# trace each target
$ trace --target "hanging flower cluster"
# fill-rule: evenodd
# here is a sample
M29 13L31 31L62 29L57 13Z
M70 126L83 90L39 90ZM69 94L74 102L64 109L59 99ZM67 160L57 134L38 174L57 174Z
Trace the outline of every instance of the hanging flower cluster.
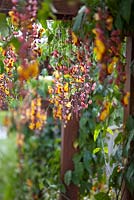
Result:
M27 1L23 1L23 5L18 1L12 1L14 5L12 9L13 10L9 12L9 16L11 17L11 21L14 27L15 31L14 30L14 35L18 40L20 44L20 47L18 51L18 55L21 62L18 71L18 73L20 80L26 80L31 77L36 77L39 73L39 67L38 63L37 58L41 53L41 51L38 45L37 41L40 37L40 30L39 26L35 24L37 12L37 0L33 1L29 0Z
M23 100L23 104L17 109L19 110L14 111L14 117L15 123L19 132L23 132L23 127L26 126L30 129L38 133L39 132L43 129L46 123L47 119L47 112L48 111L44 110L41 97L37 95L32 99L31 98L30 94L27 94Z
M76 44L76 50L74 53L72 50L72 56L71 54L69 59L70 64L69 66L61 64L57 64L57 65L53 74L54 82L53 86L49 86L50 101L54 106L53 113L55 118L57 118L62 119L65 123L69 120L70 120L74 112L78 114L83 109L88 108L88 106L93 103L92 102L91 96L95 88L96 84L92 79L90 76L91 65L90 58L90 54L89 41L85 42L80 41L82 42L79 44L77 44L77 38L73 32L73 36L72 41L75 46ZM56 51L56 54L54 50L54 52L52 56L57 60L58 60L60 56L60 52ZM71 62L71 56L74 58ZM74 40L76 41L74 44Z
M102 85L107 88L109 84L110 88L112 84L116 85L120 92L120 96L122 96L122 99L126 98L123 91L124 85L126 79L125 70L125 64L123 60L121 52L122 48L122 39L121 31L119 30L114 29L113 24L113 19L111 15L107 9L102 10L101 8L98 8L98 10L94 16L95 23L95 27L92 31L94 34L94 49L93 49L96 59L97 64L99 67L99 80ZM100 114L100 118L99 116L100 121L104 121L108 116L109 114L109 110L110 110L108 105L112 104L112 99L109 99L109 103L107 102L106 104L102 105L102 108ZM120 99L122 103L124 101ZM125 103L122 104L125 105ZM128 100L128 95L127 98Z
M19 66L17 69L17 70L19 77L19 78L21 81L26 80L27 80L32 77L36 77L39 73L39 66L38 68L39 65L37 60L32 60L34 61L30 61L29 64L28 62L26 67L24 70L23 66Z
M124 65L121 61L120 52L121 54L122 43L121 32L118 30L114 30L113 27L113 19L109 12L107 10L101 11L103 10L99 8L97 13L94 15L95 21L96 22L95 29L93 29L93 32L95 36L94 43L94 52L96 56L96 59L99 65L100 69L99 80L102 82L107 79L109 81L106 83L110 83L114 82L119 84L119 81L123 82L123 84L125 80L124 73ZM117 75L115 75L115 72L118 72ZM123 80L118 80L122 78L119 77L124 77L121 79Z
M13 70L15 70L15 66L14 66L17 59L16 53L15 52L15 48L11 45L5 50L3 50L3 54L4 58L3 62L4 64L4 68L6 72L8 75L8 77L12 77L13 73Z
M10 95L10 92L9 87L10 81L6 76L5 74L1 74L0 77L0 109L2 110L7 109L8 106L7 99Z
M30 129L33 130L38 130L40 131L44 126L46 122L47 118L47 112L45 112L42 108L41 98L39 97L36 98L31 101L30 109L29 107L26 111L26 116L29 120L30 121L29 126Z

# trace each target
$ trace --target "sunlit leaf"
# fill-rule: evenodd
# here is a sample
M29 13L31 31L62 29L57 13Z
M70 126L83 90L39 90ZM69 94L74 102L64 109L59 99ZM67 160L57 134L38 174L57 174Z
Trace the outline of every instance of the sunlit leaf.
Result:
M111 134L112 136L113 134L113 133L112 129L108 127L107 130L107 132Z
M97 149L96 147L93 151L93 154L99 153L98 152L102 149L98 147Z
M95 130L94 133L94 141L96 141L98 137L101 130L100 127L100 125L98 125Z
M106 145L103 149L106 154L108 154L108 147Z

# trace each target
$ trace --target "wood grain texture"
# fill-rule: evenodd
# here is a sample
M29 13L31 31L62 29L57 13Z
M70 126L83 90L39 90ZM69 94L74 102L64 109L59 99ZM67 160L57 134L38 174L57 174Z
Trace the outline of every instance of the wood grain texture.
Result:
M73 162L72 160L75 153L78 152L78 149L75 149L73 145L74 141L76 140L78 136L79 124L79 119L74 115L72 119L68 122L66 127L65 128L63 123L62 126L62 134L61 155L61 180L63 184L64 182L64 176L67 170L73 170L74 168ZM79 198L79 191L78 187L73 184L68 185L70 186L66 186L66 191L65 196L61 195L60 198L60 200L68 200L66 199L73 200L78 200Z

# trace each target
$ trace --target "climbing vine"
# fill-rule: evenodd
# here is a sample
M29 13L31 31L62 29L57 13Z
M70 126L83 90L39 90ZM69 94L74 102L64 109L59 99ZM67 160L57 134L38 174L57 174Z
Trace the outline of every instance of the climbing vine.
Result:
M123 120L123 106L128 106L130 93L128 91L124 92L124 86L126 79L126 73L125 69L126 61L125 53L126 49L126 35L132 33L133 27L132 19L133 15L132 9L134 5L133 1L128 1L94 0L90 2L85 0L81 1L84 5L80 9L77 16L71 21L54 21L55 17L50 10L50 2L44 1L39 8L36 0L32 1L30 0L26 1L12 0L13 7L8 16L4 14L0 14L0 80L0 109L9 109L9 130L15 130L18 155L18 169L16 173L19 175L19 181L23 181L25 187L18 192L23 193L21 199L25 198L27 193L29 199L50 199L53 191L53 198L57 198L61 190L64 194L65 190L64 184L73 183L79 187L81 199L87 198L104 199L120 199L120 194L122 182L124 177L132 193L134 188L132 183L133 177L132 162L128 163L122 161L129 157L130 149L130 144L133 140L133 127L127 126L126 131L128 138L123 137L123 128L122 124ZM74 170L65 172L64 183L58 185L59 177L59 150L60 146L59 131L59 121L63 121L65 127L74 114L80 119L80 123L79 136L73 145L80 150L73 158L74 166ZM113 137L116 151L110 154L108 145L109 137ZM31 173L27 170L32 162ZM116 125L116 131L111 130L113 125ZM47 179L45 181L45 176L50 176L51 180ZM125 140L125 149L121 148ZM132 125L132 118L127 123ZM46 20L49 16L54 20ZM49 172L48 168L53 168L54 170L50 170L51 176ZM53 128L49 128L50 123ZM53 149L53 153L48 152ZM46 154L46 159L42 157ZM41 166L37 166L39 161ZM45 166L48 170L43 170ZM56 165L55 170L52 166Z

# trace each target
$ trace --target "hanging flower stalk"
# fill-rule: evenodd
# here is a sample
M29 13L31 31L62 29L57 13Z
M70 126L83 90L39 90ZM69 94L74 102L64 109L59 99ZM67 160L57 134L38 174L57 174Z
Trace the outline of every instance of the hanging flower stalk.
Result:
M57 65L52 67L56 68L53 74L54 82L53 86L49 86L50 101L54 106L53 113L55 118L58 118L66 123L69 119L70 120L73 114L74 113L78 115L82 109L88 108L89 105L92 104L92 99L91 97L96 85L96 84L92 79L90 76L90 71L92 67L91 61L90 58L90 49L89 45L90 45L88 40L84 41L79 41L75 33L71 32L71 38L70 42L71 42L73 47L75 48L70 51L70 56L68 59L69 65L67 64L58 63L58 59L65 56L59 51L55 51L52 55L55 60L57 60ZM57 52L56 54L54 53Z
M11 22L15 30L13 34L14 34L15 38L17 38L20 44L20 47L18 51L18 57L20 60L20 65L18 68L18 73L20 80L26 80L31 77L36 77L39 73L39 64L37 58L38 57L40 53L40 49L38 47L36 40L39 39L39 29L37 25L35 23L37 15L37 0L32 1L30 0L21 2L12 0L13 5L12 11L9 12L9 16L11 17Z

